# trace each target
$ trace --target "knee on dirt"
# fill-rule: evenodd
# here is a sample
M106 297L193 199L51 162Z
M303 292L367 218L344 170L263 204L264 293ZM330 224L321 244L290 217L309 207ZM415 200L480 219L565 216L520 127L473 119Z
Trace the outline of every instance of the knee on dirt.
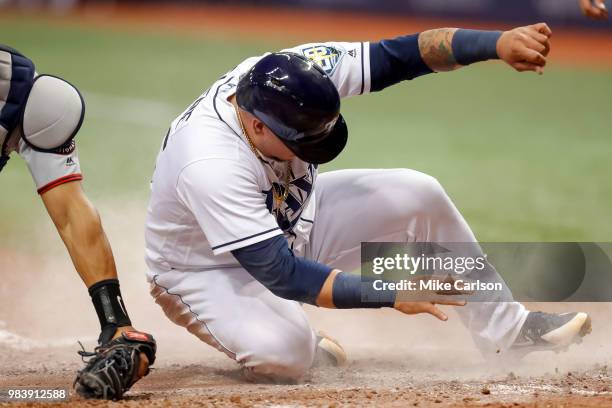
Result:
M316 339L310 327L285 331L267 331L253 338L257 339L256 344L249 345L248 352L244 353L239 362L242 364L244 373L248 380L256 382L294 382L303 377L313 364L316 346Z

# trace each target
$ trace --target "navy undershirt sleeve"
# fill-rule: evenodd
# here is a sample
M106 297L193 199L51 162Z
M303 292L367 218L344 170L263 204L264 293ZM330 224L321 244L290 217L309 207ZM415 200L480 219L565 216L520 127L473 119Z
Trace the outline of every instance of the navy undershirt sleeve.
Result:
M289 248L286 240L283 236L279 235L251 245L231 251L240 264L259 282L276 295L283 298L316 305L316 300L324 283L333 269L329 266L295 256ZM332 291L333 301L337 308L369 308L392 307L396 296L395 291L378 291L373 289L372 280L363 280L358 276L342 272L336 276Z
M258 281L276 295L283 298L315 305L316 300L324 283L332 269L326 265L295 256L288 246L286 239L281 234L257 243L231 251L242 267Z
M390 39L386 39L379 42L370 43L370 55L371 89L372 92L378 91L404 80L410 80L423 75L434 72L425 64L421 56L418 43L419 34L414 34Z

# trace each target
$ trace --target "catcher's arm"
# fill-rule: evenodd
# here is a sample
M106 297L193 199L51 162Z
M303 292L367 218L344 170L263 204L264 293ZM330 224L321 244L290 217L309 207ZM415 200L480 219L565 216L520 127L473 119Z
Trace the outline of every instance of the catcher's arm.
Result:
M106 279L117 279L117 273L114 259L110 245L102 227L101 221L97 211L83 192L80 181L72 181L58 186L42 194L41 198L65 245L76 269L87 287Z
M534 25L519 27L509 31L499 32L468 30L453 28L444 28L425 31L420 34L418 40L419 51L426 65L434 71L439 72L450 71L477 61L500 58L518 71L534 71L542 74L550 47L549 39L552 33L549 27L544 22Z
M112 283L101 289L106 291L117 290L108 299L110 303L104 307L98 306L100 293L92 293L91 288L118 278L114 259L110 245L104 232L98 212L85 195L80 181L73 181L58 186L42 194L41 198L65 245L76 269L84 282L90 290L102 328L101 345L95 352L81 354L91 358L85 368L79 371L75 384L80 395L90 398L119 399L133 384L149 372L149 366L154 362L156 349L155 340L148 334L135 331L127 315L122 300L120 305L116 305L116 293L120 295L118 281L114 290ZM114 323L110 325L103 309L110 307L116 311ZM119 320L119 311L125 314L123 319Z
M117 337L124 331L134 330L127 314L125 304L116 297L121 297L114 258L110 245L102 226L100 217L96 209L85 195L80 181L72 181L58 186L41 194L41 198L63 241L68 251L76 270L90 291L100 321L103 334L100 339L104 342ZM101 291L108 291L110 304L104 308ZM113 310L114 317L109 319L105 310L110 306Z

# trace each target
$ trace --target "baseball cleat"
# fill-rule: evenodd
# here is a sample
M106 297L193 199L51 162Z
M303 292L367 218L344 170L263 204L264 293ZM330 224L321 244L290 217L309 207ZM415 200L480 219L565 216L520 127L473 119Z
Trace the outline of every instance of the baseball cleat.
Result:
M338 341L332 338L320 330L317 334L317 347L315 359L315 365L319 366L324 365L330 365L339 367L347 364L348 359L345 351Z
M591 319L588 314L583 312L563 313L562 314L539 312L529 312L528 316L510 350L515 353L518 353L521 357L533 351L554 351L558 352L567 350L571 344L582 342L582 338L591 332Z

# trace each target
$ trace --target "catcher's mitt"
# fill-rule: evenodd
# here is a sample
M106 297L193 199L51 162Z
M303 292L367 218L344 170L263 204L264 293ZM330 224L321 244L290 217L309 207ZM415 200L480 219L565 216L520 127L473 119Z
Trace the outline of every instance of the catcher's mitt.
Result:
M144 353L149 361L149 366L155 362L156 342L150 334L134 331L123 332L121 336L103 345L96 347L94 352L78 351L87 365L78 372L74 384L75 390L82 396L86 398L111 399L116 400L121 399L124 393L139 379L138 372L141 360L140 353ZM144 375L149 373L148 366Z

